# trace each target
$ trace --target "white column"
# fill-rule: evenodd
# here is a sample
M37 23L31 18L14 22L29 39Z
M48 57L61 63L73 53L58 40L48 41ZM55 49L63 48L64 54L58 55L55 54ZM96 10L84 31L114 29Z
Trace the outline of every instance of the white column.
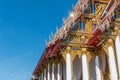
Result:
M47 80L50 80L50 64L48 62L48 69L47 76Z
M43 72L41 75L41 80L43 80Z
M101 80L101 75L100 68L99 57L97 55L95 58L95 64L96 76L96 80Z
M54 69L55 71L54 66L56 64L52 63L52 80L55 80L55 72Z
M83 54L82 57L82 74L83 80L89 80L89 76L88 65L87 58L86 54Z
M66 80L72 80L71 69L71 57L69 53L67 53L66 56Z
M120 43L119 36L117 36L115 40L116 53L117 61L118 68L119 76L120 78Z
M60 63L58 63L57 66L57 80L60 80L60 73L61 75L60 70Z
M108 50L109 58L108 59L109 63L110 75L111 80L118 80L117 77L117 71L115 63L115 59L114 52L112 46L110 46L109 48L108 46Z
M44 69L44 80L46 80L46 69Z

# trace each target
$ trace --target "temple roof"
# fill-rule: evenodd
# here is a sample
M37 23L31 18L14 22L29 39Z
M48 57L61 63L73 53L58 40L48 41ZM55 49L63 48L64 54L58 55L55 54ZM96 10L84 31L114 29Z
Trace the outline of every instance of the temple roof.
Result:
M49 58L47 57L55 56L59 55L60 51L60 48L58 44L61 40L62 38L67 36L68 32L69 32L71 27L75 25L75 23L79 21L80 18L83 14L85 9L88 7L89 3L92 0L78 0L78 2L77 3L68 17L64 22L62 27L56 32L57 33L53 35L52 39L48 42L44 51L35 69L33 73L33 75L37 73L41 67L41 65L44 65L43 61L45 60L43 59ZM93 30L93 35L95 34L88 43L90 46L93 41L92 42L92 38L96 37L96 34L100 35L104 29L105 24L106 25L109 25L109 23L111 20L110 21L110 16L111 16L114 10L120 3L120 1L116 0L110 0L106 8L101 16L98 21L99 21L99 25L98 26L95 30L94 32ZM101 1L107 2L105 1L107 0L103 1L105 0L100 0ZM95 1L99 1L99 0L95 0Z

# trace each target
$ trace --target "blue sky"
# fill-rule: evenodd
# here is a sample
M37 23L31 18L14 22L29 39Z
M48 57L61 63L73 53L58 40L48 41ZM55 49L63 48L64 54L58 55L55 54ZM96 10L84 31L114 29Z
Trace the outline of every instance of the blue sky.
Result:
M56 27L57 26L60 28L62 24L62 18L67 16L69 11L72 9L72 4L74 4L78 1L76 0L0 0L0 80L28 80L32 73L45 47L45 39L48 39L48 37L51 32L55 33Z

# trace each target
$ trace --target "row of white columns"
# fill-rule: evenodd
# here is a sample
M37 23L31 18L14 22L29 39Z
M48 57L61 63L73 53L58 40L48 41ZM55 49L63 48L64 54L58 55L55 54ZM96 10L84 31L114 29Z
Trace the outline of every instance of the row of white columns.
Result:
M118 77L120 77L120 42L118 35L115 40L116 53L117 63L117 67L116 64L115 55L113 46L112 45L108 47L108 55L109 55L108 59L110 74L110 79L113 80L118 80ZM82 76L83 80L88 80L90 79L89 72L88 63L86 54L83 54L82 57ZM66 56L66 80L72 80L72 66L71 57L70 53L67 53ZM50 64L48 64L48 71L46 75L46 69L44 69L44 75L42 72L40 79L40 80L55 80L55 65L53 62L52 67L52 79L50 79ZM99 57L97 55L95 58L95 66L96 76L96 80L102 80L101 74L100 65ZM61 73L60 67L60 63L58 63L57 66L57 80L61 80L61 75L60 71ZM119 73L117 73L117 69L118 67L118 71ZM46 78L47 75L47 79Z
M46 69L44 69L44 73L41 74L41 76L39 77L39 80L56 80L55 78L55 64L54 63L52 64L52 78L50 77L50 64L48 64L48 67L47 70ZM58 65L57 65L57 80L60 80L60 63L58 63ZM49 70L47 71L47 70Z
M89 71L87 58L86 54L83 54L82 57L82 77L83 79L81 80L90 80ZM69 53L67 53L66 56L66 80L72 80L72 74L71 69L72 71L71 66L71 58ZM99 63L99 58L97 55L95 59L95 64L96 76L96 80L101 80L100 66ZM76 66L77 66L77 65L76 64Z
M114 51L115 53L113 46L112 45L108 47L108 55L109 55L108 59L110 74L110 79L113 80L118 80L118 79L120 76L120 43L119 36L117 36L115 40L115 45L116 53L116 57L115 59L115 55ZM82 57L82 73L83 75L82 76L83 80L89 80L90 79L88 65L87 58L86 54L83 54ZM66 80L72 80L72 74L71 69L72 71L71 66L71 57L69 53L67 53L66 56ZM96 76L96 80L102 80L102 77L100 69L100 63L99 58L97 55L95 58L95 66ZM117 57L117 61L116 63L116 59ZM118 72L117 70L118 67ZM116 64L117 62L117 66Z
M82 78L83 76L83 80L89 80L89 71L88 67L87 58L86 54L83 54L82 57L82 70L83 74ZM66 80L72 80L72 67L71 60L71 56L68 52L66 55ZM44 73L42 73L39 79L40 80L55 80L55 76L54 72L55 74L54 69L55 64L53 62L52 67L52 79L50 79L50 64L48 64L48 69L47 67L48 70L46 74L46 69L44 69ZM96 67L96 73L97 77L96 75L96 80L101 80L100 77L100 72L99 59L97 55L96 57L96 61L95 59L96 63L95 61ZM58 63L57 66L57 80L61 80L61 75L60 70L61 72L60 67L60 63ZM46 77L47 75L47 79Z

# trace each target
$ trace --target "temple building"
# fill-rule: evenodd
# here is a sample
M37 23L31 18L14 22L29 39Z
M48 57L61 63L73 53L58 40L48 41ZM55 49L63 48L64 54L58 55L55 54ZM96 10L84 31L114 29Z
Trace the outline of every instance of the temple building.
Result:
M55 32L57 33L53 35L51 39L46 45L46 47L34 71L33 72L33 76L32 80L120 80L120 0L78 0L78 1L74 7L70 14L65 20L63 23L63 25L60 29Z

